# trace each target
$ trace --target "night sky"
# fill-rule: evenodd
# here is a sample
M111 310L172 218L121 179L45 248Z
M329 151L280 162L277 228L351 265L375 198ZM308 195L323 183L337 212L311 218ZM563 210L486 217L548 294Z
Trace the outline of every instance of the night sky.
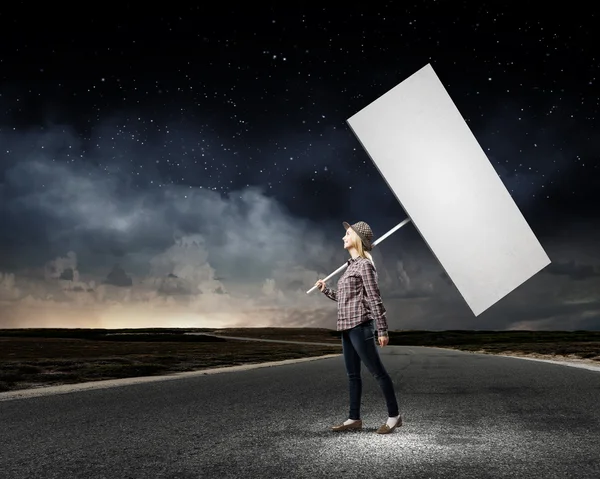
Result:
M298 326L335 328L336 304L317 291L307 295L306 291L346 261L342 222L367 221L378 238L408 216L345 121L427 64L431 64L553 263L476 318L414 227L409 223L372 251L390 329L600 329L600 179L599 154L600 56L593 7L528 9L520 2L457 2L423 1L411 6L353 6L339 3L323 8L276 6L236 8L230 5L175 7L168 4L68 7L10 4L0 14L0 327L163 327Z

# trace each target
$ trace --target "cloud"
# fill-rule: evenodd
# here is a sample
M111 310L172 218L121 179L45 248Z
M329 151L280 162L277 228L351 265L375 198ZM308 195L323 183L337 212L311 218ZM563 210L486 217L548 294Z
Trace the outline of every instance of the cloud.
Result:
M20 289L16 288L15 278L15 274L8 273L4 273L0 272L0 301L14 300L20 297L21 293Z
M550 274L560 275L564 275L575 281L582 280L594 277L600 277L600 268L591 264L576 264L574 260L564 262L556 262L548 265L546 272Z
M47 234L43 235L39 224L33 221L25 227L5 229L4 236L28 234L37 238L36 249L45 241L44 250L60 253L44 263L43 274L24 275L25 268L2 275L2 326L30 326L51 324L55 326L182 325L271 324L289 316L285 309L315 305L315 298L304 293L321 272L306 266L305 258L323 264L333 257L322 234L307 221L289 217L280 205L257 188L247 188L227 196L205 189L168 186L150 191L127 187L119 177L103 176L99 169L86 165L72 167L54 162L45 157L36 157L13 166L6 174L7 181L3 199L11 219L43 217ZM21 250L22 257L35 252L25 244Z
M67 253L66 257L60 257L50 261L45 266L45 277L47 280L58 279L73 281L77 282L79 279L79 273L77 270L77 258L74 252L71 251Z
M90 157L97 161L79 161L91 142L100 143L100 150L112 151L110 128L85 143L66 127L56 127L40 134L30 133L23 137L3 134L9 150L20 159L4 164L4 179L0 187L0 213L4 226L0 231L0 327L150 327L309 326L336 328L336 304L317 291L306 294L318 278L324 278L346 261L348 255L342 248L342 220L355 221L362 213L374 215L372 207L361 202L362 193L353 196L346 209L323 206L328 215L322 220L296 215L263 188L247 187L223 194L213 190L161 182L150 166L133 181L130 169L137 164L149 165L136 157L114 160L107 156ZM598 258L580 256L575 264L567 262L574 256L562 243L550 244L556 266L543 271L476 319L423 241L408 225L373 251L390 329L512 328L524 324L542 327L549 324L596 325L599 295ZM327 283L336 288L339 275ZM593 251L591 243L584 251Z
M106 284L121 287L125 287L132 286L133 282L131 277L127 275L123 269L117 263L113 268L108 274L106 279L103 284Z

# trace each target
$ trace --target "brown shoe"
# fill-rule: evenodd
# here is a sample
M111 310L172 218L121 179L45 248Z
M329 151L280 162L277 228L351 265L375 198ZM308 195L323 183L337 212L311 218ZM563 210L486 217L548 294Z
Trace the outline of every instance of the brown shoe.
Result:
M388 434L392 432L398 427L402 426L402 419L403 418L399 417L395 425L390 428L385 422L376 432L379 434Z
M362 420L358 420L350 424L346 425L342 423L338 425L332 426L332 431L338 431L355 430L362 429Z

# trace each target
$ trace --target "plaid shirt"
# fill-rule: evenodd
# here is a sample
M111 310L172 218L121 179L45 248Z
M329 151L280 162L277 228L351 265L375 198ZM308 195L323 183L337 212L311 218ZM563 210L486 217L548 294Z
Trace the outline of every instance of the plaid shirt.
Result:
M373 265L368 259L358 256L357 258L348 260L348 267L338 281L338 291L325 287L322 293L338 303L337 331L349 329L365 321L375 319L379 337L388 336L387 330L386 311L381 299L377 281L377 273Z

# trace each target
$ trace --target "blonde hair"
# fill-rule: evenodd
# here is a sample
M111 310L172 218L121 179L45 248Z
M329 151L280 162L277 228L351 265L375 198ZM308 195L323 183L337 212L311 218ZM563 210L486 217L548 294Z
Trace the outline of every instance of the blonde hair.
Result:
M369 252L365 250L362 241L356 232L351 228L351 238L352 244L357 251L360 256L364 258L369 260L375 266L372 256Z

